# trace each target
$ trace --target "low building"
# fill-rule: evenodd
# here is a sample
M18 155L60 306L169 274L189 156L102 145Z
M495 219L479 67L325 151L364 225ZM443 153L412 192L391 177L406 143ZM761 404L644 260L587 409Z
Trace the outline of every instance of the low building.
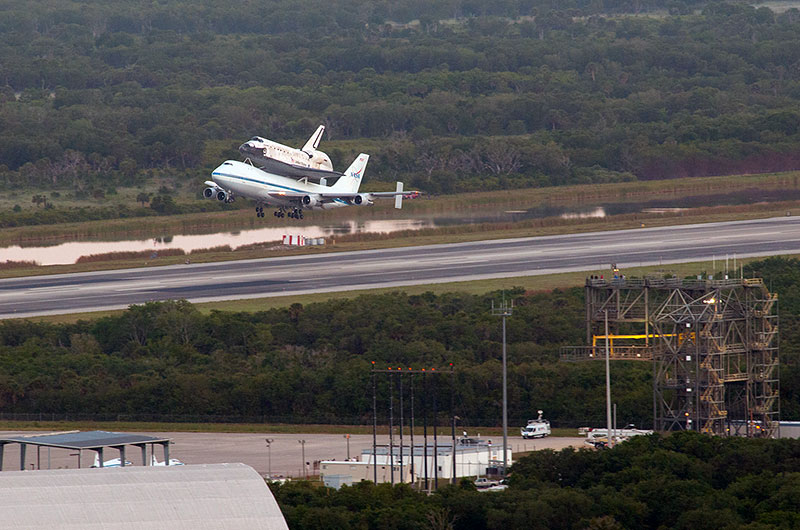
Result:
M426 470L428 480L451 481L454 470L452 441L433 444L417 444L410 446L378 446L374 455L372 448L365 449L358 460L344 461L321 461L320 466L320 478L326 486L337 488L366 480L379 482L388 482L423 483L426 477ZM459 478L484 476L501 467L503 462L502 447L488 441L464 437L457 441L455 452L455 477ZM508 465L512 465L512 451L508 446L507 455Z

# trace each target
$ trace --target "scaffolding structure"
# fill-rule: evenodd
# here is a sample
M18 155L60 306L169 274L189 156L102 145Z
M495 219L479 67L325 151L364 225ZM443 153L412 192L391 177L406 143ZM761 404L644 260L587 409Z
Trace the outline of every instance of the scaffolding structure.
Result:
M655 430L694 430L715 435L735 435L751 437L777 437L779 425L779 359L777 294L769 293L761 279L686 280L675 278L655 277L640 279L617 278L611 279L588 278L586 282L586 346L562 348L561 359L569 361L604 359L606 354L604 321L607 313L610 360L650 361L653 365L653 413Z

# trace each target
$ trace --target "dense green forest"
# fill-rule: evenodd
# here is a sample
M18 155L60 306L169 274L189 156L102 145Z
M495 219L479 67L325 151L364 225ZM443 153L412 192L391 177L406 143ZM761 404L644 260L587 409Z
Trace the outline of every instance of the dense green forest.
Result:
M671 529L692 530L797 528L800 524L797 506L800 483L800 441L709 437L684 431L667 437L656 435L634 438L608 451L589 450L537 451L519 460L511 469L510 486L505 492L478 492L467 480L456 486L447 486L429 496L402 485L362 483L336 491L302 482L271 486L290 528L294 530L319 530L349 528L371 529L536 530L606 530Z
M490 311L491 299L499 299L500 293L479 296L455 293L411 295L396 292L248 313L221 312L201 313L188 302L149 303L132 307L121 314L73 324L50 324L19 320L0 321L0 413L103 415L111 420L120 415L144 420L146 416L253 421L312 423L371 423L372 406L371 363L381 366L448 369L454 363L455 386L448 375L430 376L428 397L436 393L442 418L448 417L451 394L463 425L497 425L501 417L501 323ZM508 320L509 414L513 422L522 422L541 408L557 427L599 424L604 419L603 363L559 363L559 346L584 344L584 293L580 288L544 293L505 292L516 301L514 315ZM759 274L780 297L782 417L800 419L800 260L773 258L753 264L744 274ZM619 422L652 426L652 368L649 363L619 362L612 369L614 401L618 403ZM381 378L378 387L381 403L388 403L388 378ZM381 406L381 422L388 411Z
M0 12L0 188L61 189L80 197L161 175L198 184L221 159L239 156L235 148L254 133L297 145L321 122L328 127L323 147L340 168L358 151L371 152L370 179L400 179L429 193L800 169L800 10L777 12L740 3L639 0L529 0L477 1L257 0L241 6L215 0L158 2L2 0Z

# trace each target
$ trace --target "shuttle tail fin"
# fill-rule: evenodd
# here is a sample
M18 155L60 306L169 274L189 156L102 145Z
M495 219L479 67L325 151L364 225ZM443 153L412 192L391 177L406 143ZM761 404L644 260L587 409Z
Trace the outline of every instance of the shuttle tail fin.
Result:
M308 140L302 148L302 151L310 155L316 150L320 142L325 129L324 125L320 125L312 136Z
M332 191L340 192L353 193L357 192L361 183L369 157L367 154L361 153L345 171L344 173L331 188Z

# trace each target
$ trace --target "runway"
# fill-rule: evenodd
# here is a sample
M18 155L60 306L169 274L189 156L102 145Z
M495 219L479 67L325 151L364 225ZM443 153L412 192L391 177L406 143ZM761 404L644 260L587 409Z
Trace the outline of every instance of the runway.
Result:
M800 254L800 216L745 221L702 224L554 236L484 241L365 251L332 253L249 260L31 277L0 280L0 318L9 318L117 309L154 300L179 299L201 302L427 284L605 269L612 263L627 267L742 257Z

